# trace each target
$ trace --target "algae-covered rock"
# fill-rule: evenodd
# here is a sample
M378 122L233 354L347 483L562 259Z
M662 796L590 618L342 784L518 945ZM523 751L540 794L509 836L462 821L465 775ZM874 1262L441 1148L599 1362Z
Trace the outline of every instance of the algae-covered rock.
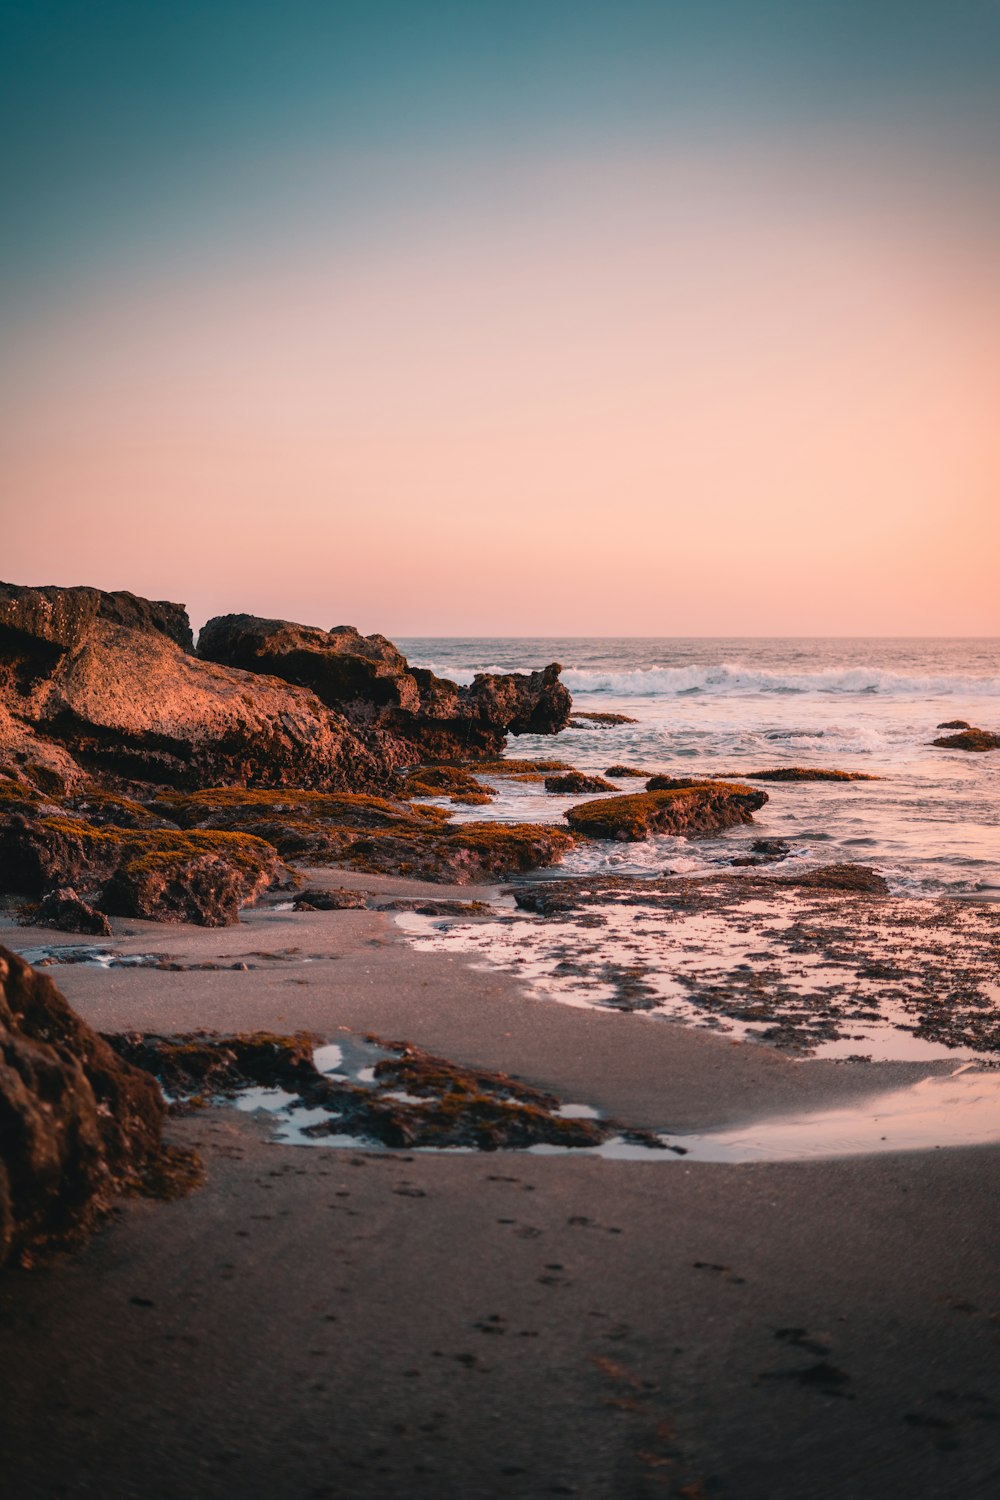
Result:
M937 738L931 743L936 747L959 749L972 752L982 752L1000 749L1000 735L978 728L966 728L961 732Z
M362 793L270 792L220 788L192 794L165 794L156 805L187 828L237 830L268 840L283 858L333 864L370 873L387 873L464 884L494 875L503 876L555 863L576 841L567 831L543 825L486 822L452 823L446 810Z
M125 828L95 824L43 810L32 815L16 813L0 822L0 890L30 895L70 886L103 912L162 921L190 921L211 927L236 923L240 907L255 899L273 878L278 862L275 850L264 841L237 833Z
M750 780L760 780L774 782L848 782L881 780L879 776L869 773L854 772L810 767L783 767L751 771L739 771L739 775Z
M618 789L610 782L599 776L586 774L577 770L570 770L564 773L545 776L544 781L545 790L550 793L573 794L606 792L614 792Z
M663 790L604 798L570 807L565 815L573 831L594 839L640 841L656 834L682 835L712 833L752 821L752 814L768 801L766 792L738 784L713 782L678 786Z
M485 805L493 799L493 792L468 771L460 767L444 765L419 767L409 772L404 779L402 790L408 798L438 797L447 796L452 803L462 805Z
M498 753L508 734L555 734L567 725L571 706L571 696L559 680L558 663L529 674L478 674L471 685L460 686L425 669L411 668L400 652L382 636L366 637L343 625L331 631L247 615L226 615L209 620L199 636L198 652L205 660L272 676L313 690L322 702L364 727L378 726L407 758L403 746L418 750L421 759L466 760Z
M165 1109L155 1079L124 1062L70 1007L47 975L39 974L12 952L0 947L0 1260L28 1262L43 1251L77 1242L119 1191L162 1189L191 1178L193 1165L164 1148L161 1133Z
M46 927L65 932L102 936L112 936L111 926L106 915L81 899L72 887L60 887L45 894L31 918L31 925Z

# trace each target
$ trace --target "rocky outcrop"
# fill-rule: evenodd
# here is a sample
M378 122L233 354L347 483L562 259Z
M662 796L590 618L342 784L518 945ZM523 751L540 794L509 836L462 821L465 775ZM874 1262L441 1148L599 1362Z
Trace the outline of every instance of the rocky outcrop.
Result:
M982 752L1000 749L1000 735L978 728L966 728L961 732L937 738L931 743L936 747L959 749L972 752Z
M12 952L0 947L0 1263L11 1260L27 1263L44 1251L76 1242L91 1226L116 1193L139 1189L163 1189L191 1178L193 1165L165 1149L161 1139L164 1105L155 1079L124 1061L76 1015L48 977L36 972Z
M565 815L574 832L596 840L642 841L656 834L680 835L714 833L736 825L752 822L752 814L768 801L766 792L738 784L713 782L687 784L657 791L603 798L569 808Z
M50 790L83 783L88 772L123 783L186 786L216 784L366 787L390 780L397 755L376 731L363 734L306 689L198 659L191 654L191 633L183 607L88 589L22 589L0 585L0 764Z
M572 697L560 682L557 663L531 674L478 674L471 686L459 686L424 669L411 668L398 650L382 636L364 636L347 626L330 631L246 615L226 615L209 620L199 636L198 652L205 660L272 676L310 689L328 706L336 709L359 727L379 726L395 740L409 747L409 759L464 759L496 755L509 735L558 733L569 721Z

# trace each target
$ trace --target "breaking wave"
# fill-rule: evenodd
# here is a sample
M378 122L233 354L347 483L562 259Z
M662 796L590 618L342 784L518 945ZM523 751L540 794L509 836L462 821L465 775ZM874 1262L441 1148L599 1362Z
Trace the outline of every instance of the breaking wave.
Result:
M693 694L731 695L746 694L824 694L939 697L954 695L1000 697L1000 677L943 674L939 675L897 673L875 667L827 668L812 672L766 671L731 662L712 666L653 666L624 669L564 668L561 679L573 694L605 694L623 697L666 697ZM474 668L435 662L426 664L435 674L465 686L471 683L476 672L498 673L526 669L492 664Z
M775 672L746 668L738 664L723 663L717 666L647 667L626 670L566 669L561 679L574 694L605 693L620 696L664 697L698 693L723 695L760 693L781 694L817 693L854 695L943 696L955 695L1000 696L1000 678L944 675L909 675L869 667L831 668L809 673Z

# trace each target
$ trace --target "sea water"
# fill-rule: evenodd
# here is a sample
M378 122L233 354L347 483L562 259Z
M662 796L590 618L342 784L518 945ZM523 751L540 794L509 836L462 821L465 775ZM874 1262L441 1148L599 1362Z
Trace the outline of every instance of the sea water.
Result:
M399 641L411 662L466 685L478 671L531 671L558 660L578 711L627 713L636 724L568 729L559 736L512 737L507 755L564 760L583 770L602 773L615 764L681 775L735 773L792 765L863 772L883 779L868 782L765 784L769 800L750 825L711 839L657 838L641 844L593 844L576 849L554 873L697 874L723 869L756 837L785 838L799 867L837 862L865 863L881 871L897 894L1000 900L1000 751L977 753L931 747L941 721L957 719L1000 733L1000 639L882 639L424 638ZM549 795L537 784L504 782L497 800L480 808L452 810L462 817L562 823L565 808L582 798ZM621 780L621 791L639 791L642 781Z

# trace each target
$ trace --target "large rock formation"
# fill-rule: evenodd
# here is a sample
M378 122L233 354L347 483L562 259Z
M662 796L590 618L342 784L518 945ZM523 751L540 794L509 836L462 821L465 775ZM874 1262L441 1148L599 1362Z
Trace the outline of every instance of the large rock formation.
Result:
M208 622L194 656L190 626L183 606L88 588L23 588L0 583L0 766L51 793L84 784L94 773L119 784L194 787L217 785L368 790L392 786L396 766L432 759L464 759L498 754L508 733L557 733L568 721L571 700L555 665L531 674L481 675L464 688L409 665L384 636L363 637L347 626L329 632L247 616L227 616Z
M50 790L58 779L80 781L85 772L106 774L124 782L195 786L221 783L339 787L371 786L390 777L394 756L378 735L362 735L308 690L200 660L191 654L191 633L183 607L89 589L19 588L2 584L0 594L0 761L30 775Z
M0 947L0 1262L16 1259L26 1263L45 1249L74 1242L89 1228L113 1195L126 1190L164 1188L173 1177L186 1175L183 1162L164 1148L160 1137L165 1108L155 1079L124 1061L75 1014L49 978L36 972L9 950Z
M274 676L313 690L327 706L340 710L356 726L379 725L410 748L410 759L457 759L497 755L508 734L557 733L568 724L572 699L560 681L557 663L530 674L478 674L470 686L459 686L424 669L411 668L399 651L381 635L362 636L353 628L341 626L329 631L245 615L226 615L209 620L199 636L199 655L212 662Z

